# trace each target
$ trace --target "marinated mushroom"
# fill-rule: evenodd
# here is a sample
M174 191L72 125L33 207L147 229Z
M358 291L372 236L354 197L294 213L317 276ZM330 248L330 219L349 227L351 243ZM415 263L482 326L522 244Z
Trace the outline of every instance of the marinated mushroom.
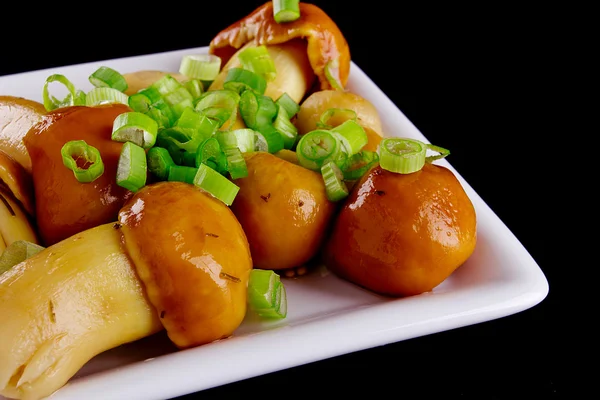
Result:
M0 360L0 394L11 398L38 399L49 395L62 386L88 361L101 352L150 335L164 329L176 347L183 348L202 344L229 337L241 323L246 313L247 289L252 263L248 242L238 221L227 206L199 188L180 182L160 182L143 188L123 206L119 214L119 220L85 230L46 248L0 275Z
M360 179L343 205L334 223L324 254L326 265L335 273L348 280L377 293L392 296L409 296L431 291L465 262L474 251L476 242L476 213L472 203L456 176L445 166L426 163L421 170L407 174L395 173L376 166Z
M24 141L32 161L33 182L35 197L36 222L42 242L47 246L92 227L115 220L119 210L132 193L116 183L116 173L118 161L123 143L111 139L114 119L119 115L130 110L127 106L120 104L111 104L92 107L82 106L72 106L51 111L26 134ZM104 173L92 182L86 183L79 182L74 176L73 171L64 166L61 151L63 145L71 140L82 140L99 150L104 166Z
M225 204L195 186L181 182L159 182L143 188L125 204L119 214L119 220L124 238L126 250L136 267L137 272L159 317L173 343L180 348L197 346L230 336L241 323L246 313L246 298L249 273L253 266L247 239L244 231L232 212Z
M36 101L16 96L0 96L0 150L8 155L24 168L29 173L31 173L31 161L23 140L24 137L32 126L39 122L46 113L46 110L43 104Z
M223 63L227 62L242 46L249 42L253 42L257 45L274 45L284 43L294 39L301 39L306 40L308 58L319 83L319 89L343 89L346 85L350 69L350 53L347 41L334 21L321 9L316 5L302 2L299 4L300 16L297 20L280 24L274 20L272 2L268 1L245 17L234 23L217 34L210 43L209 52L220 57Z
M272 154L264 152L245 153L245 158L248 169L248 177L233 180L240 188L231 208L247 235L255 268L277 270L289 269L302 266L317 254L336 209L336 205L327 199L323 179L320 173L309 170Z

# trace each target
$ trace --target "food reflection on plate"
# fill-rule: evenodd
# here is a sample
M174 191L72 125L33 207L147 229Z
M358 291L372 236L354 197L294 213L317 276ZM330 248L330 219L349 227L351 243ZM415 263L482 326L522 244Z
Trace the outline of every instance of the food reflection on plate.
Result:
M476 214L472 203L453 171L435 162L451 154L446 148L384 131L378 110L366 99L346 89L351 64L349 45L334 21L318 7L308 3L269 1L214 36L207 54L185 54L177 71L146 70L122 73L104 65L89 74L92 90L82 92L65 75L52 74L41 88L42 102L2 93L0 97L0 320L0 395L13 399L41 399L61 388L95 355L163 331L179 351L234 336L248 312L267 321L287 318L286 279L301 279L320 261L342 279L377 294L397 299L429 292L445 280L473 254L476 242ZM54 94L58 84L69 93L64 97Z

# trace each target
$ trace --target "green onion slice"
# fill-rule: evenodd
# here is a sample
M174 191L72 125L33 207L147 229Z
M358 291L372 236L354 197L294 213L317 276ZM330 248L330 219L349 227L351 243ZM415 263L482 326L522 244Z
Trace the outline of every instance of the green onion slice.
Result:
M300 105L290 96L285 91L277 98L276 103L280 108L284 108L287 114L290 119L298 113L300 109Z
M378 163L379 159L377 152L371 151L363 150L348 158L346 162L342 167L342 171L344 180L356 180L363 176L371 167Z
M338 90L343 91L344 89L339 74L339 61L337 57L335 59L328 62L325 66L324 70L326 78L334 90Z
M336 202L348 196L349 192L346 184L343 180L343 174L339 167L332 161L329 161L322 165L321 170L322 175L325 185L327 198L331 201Z
M198 99L205 91L204 92L204 87L202 81L198 79L190 79L184 82L183 83L184 87L187 89L192 96L194 100Z
M0 253L0 275L12 268L14 266L26 260L44 249L44 247L37 244L24 240L16 240L6 247L2 253Z
M226 154L222 150L218 140L213 136L203 141L199 146L196 155L195 164L198 168L202 164L206 164L220 173L223 174L227 172L228 167Z
M166 74L160 78L151 85L150 87L157 89L162 96L166 95L184 86L175 78L171 74Z
M233 123L237 115L238 105L240 99L240 95L234 91L226 89L221 89L219 90L212 90L204 93L196 102L194 106L195 111L199 112L218 122L217 129L227 123Z
M193 184L209 193L229 206L232 204L240 188L230 180L221 174L205 164L201 164L198 169L193 181Z
M346 120L341 124L331 129L338 137L342 143L347 154L352 155L358 153L368 142L368 137L363 127L354 120Z
M297 138L298 134L298 130L295 125L291 122L286 110L284 107L279 106L277 115L273 124L275 128L281 135L283 139L283 144L285 149L292 149L296 143Z
M179 117L174 126L186 132L190 132L189 137L199 137L203 139L206 139L212 136L216 131L218 126L218 122L198 112L191 108L186 108Z
M233 131L217 131L214 136L220 144L221 149L237 148L237 138Z
M128 112L117 115L113 123L113 129L111 139L115 141L122 142L130 141L146 149L152 147L156 141L158 126L157 122L149 116L139 112Z
M240 94L245 90L253 90L259 94L263 95L266 91L267 83L266 79L262 76L252 71L241 68L230 68L227 73L223 86L226 89L232 90Z
M75 101L77 97L77 91L74 85L66 76L59 74L53 74L47 78L43 87L43 103L47 111L51 111L58 108L71 105L74 105ZM58 82L64 85L68 89L68 94L63 100L59 100L55 97L50 95L49 90L49 85L53 82Z
M157 178L162 181L167 180L169 176L169 171L172 166L176 165L167 149L160 147L154 146L148 150L146 155L147 161L147 167L150 172Z
M92 182L102 175L104 171L104 164L102 160L101 155L98 149L88 144L83 140L75 140L65 143L61 149L63 164L72 171L78 182L85 183Z
M357 121L357 112L351 109L339 108L329 108L321 114L319 121L318 120L316 124L319 129L329 129L333 128L336 124L330 124L331 119L340 120L350 120Z
M420 170L425 163L427 147L426 144L418 140L405 138L386 138L381 141L378 149L380 160L380 167L386 170L397 173L406 174L412 173Z
M116 177L116 182L119 186L123 187L132 192L136 192L146 184L147 174L147 163L146 152L142 147L130 142L125 142L123 145L118 162Z
M270 97L265 95L261 95L252 91L245 91L240 95L239 102L239 109L241 117L248 128L259 130L264 126L272 124L277 114L278 110L274 100Z
M183 182L191 184L194 184L194 179L198 170L198 169L194 167L188 166L173 165L169 169L167 180L170 181L176 181Z
M128 105L128 95L116 89L107 87L97 87L87 92L86 99L86 106L94 106L104 104L108 104L119 103L123 104Z
M297 20L300 16L299 0L273 0L273 12L274 20L278 23L282 23L291 22Z
M299 163L306 168L317 171L321 170L321 167L326 161L335 160L342 151L340 143L333 133L327 130L321 130L317 129L303 135L298 142L296 149Z
M276 78L276 68L273 60L266 46L264 45L259 45L257 46L251 46L246 48L239 52L238 58L243 68L254 72L264 77L268 83Z
M231 131L236 137L237 141L237 146L243 154L244 153L251 152L255 151L256 147L256 131L252 129L246 128L242 128Z
M429 150L440 153L437 155L428 155L426 158L426 162L429 163L433 162L433 161L447 157L450 153L450 151L449 150L439 146L437 146L430 144L426 144L428 150Z
M231 179L235 179L242 178L248 176L248 172L247 165L239 148L235 147L231 147L224 150L225 155L227 159L227 168L230 175Z
M189 135L178 127L172 127L159 130L155 146L162 147L168 150L168 151L176 165L196 166L195 161L198 147L204 139L199 135L195 137Z
M255 130L255 151L263 151L271 153L276 153L284 148L284 140L282 134L275 128L271 125L265 125L264 127L258 130Z
M126 90L128 86L126 79L117 71L109 67L105 66L101 66L89 76L89 82L96 87L107 87L112 88L118 90L122 92Z
M183 56L180 65L179 72L188 77L200 80L210 81L214 80L219 73L221 68L221 58L215 55L209 54L190 54Z
M252 269L250 272L247 295L247 300L249 307L260 316L264 318L272 318L281 319L287 317L287 296L284 284L281 280L279 275L272 270Z

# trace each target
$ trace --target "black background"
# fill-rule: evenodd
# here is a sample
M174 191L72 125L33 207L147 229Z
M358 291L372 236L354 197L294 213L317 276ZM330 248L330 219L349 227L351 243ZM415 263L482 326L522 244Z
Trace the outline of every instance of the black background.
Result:
M371 397L417 398L448 397L492 399L573 397L580 387L568 379L580 364L574 362L570 343L559 333L567 319L563 304L566 283L560 278L560 268L549 258L550 239L555 236L544 199L548 183L537 161L549 134L540 121L546 117L537 105L546 94L545 73L538 60L556 44L553 27L532 28L532 21L544 21L547 10L489 4L467 7L449 1L440 6L422 3L419 7L410 2L364 2L372 5L351 6L349 1L314 1L335 20L349 42L352 58L432 143L452 150L448 160L519 239L540 266L549 281L550 293L539 305L512 316L345 355L245 380L181 397L185 399L247 398L248 394L269 397L293 395L318 398ZM117 2L113 4L87 3L38 6L3 17L4 40L0 54L0 75L71 64L208 45L217 32L261 5L262 1L221 1L183 4Z

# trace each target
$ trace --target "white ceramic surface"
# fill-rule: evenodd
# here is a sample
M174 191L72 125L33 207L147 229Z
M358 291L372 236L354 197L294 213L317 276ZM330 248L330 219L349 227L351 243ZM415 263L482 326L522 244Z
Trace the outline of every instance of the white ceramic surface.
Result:
M51 396L52 400L108 399L147 400L170 398L299 365L373 347L507 316L535 306L545 298L549 289L546 278L534 260L514 235L449 163L445 158L435 162L450 168L458 177L474 204L478 218L478 243L472 257L450 277L430 293L403 299L383 298L337 278L323 267L307 276L286 281L289 308L287 319L277 322L268 323L247 318L231 338L184 351L176 351L163 333L106 352L89 361L68 384ZM87 77L99 66L107 65L123 73L146 69L177 71L182 55L190 53L206 53L207 46L170 52L74 65L0 77L0 94L20 96L41 101L44 82L50 74L59 73L65 75L80 89L92 89ZM421 133L377 86L353 62L347 89L369 99L379 109L386 135L411 137L428 142Z

